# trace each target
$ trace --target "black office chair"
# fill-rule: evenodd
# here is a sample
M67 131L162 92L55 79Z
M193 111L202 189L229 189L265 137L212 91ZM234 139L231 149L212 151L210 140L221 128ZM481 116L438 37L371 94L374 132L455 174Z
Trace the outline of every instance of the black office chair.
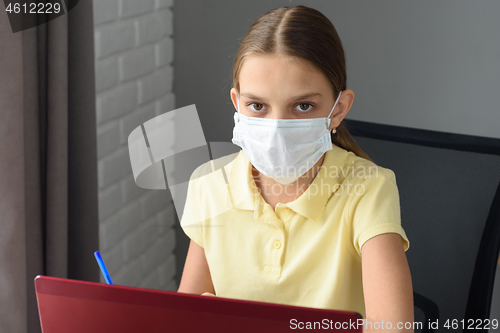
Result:
M489 319L493 286L500 246L500 139L496 139L438 132L349 120L345 120L345 125L363 150L379 165L394 170L400 194L402 224L410 241L410 248L407 255L413 281L415 312L415 320L424 323L422 332L468 332L468 319ZM431 330L426 323L439 320L439 329ZM449 318L450 328L443 327ZM458 327L453 330L453 318ZM472 325L476 329L479 320ZM461 328L463 318L465 329Z

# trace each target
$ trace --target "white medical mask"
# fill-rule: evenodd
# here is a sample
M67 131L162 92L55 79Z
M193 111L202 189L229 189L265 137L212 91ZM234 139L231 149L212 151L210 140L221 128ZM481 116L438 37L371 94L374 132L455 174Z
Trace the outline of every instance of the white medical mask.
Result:
M232 142L242 148L251 163L258 171L282 184L289 184L296 180L312 168L325 152L333 148L329 128L331 120L331 116L340 97L341 91L328 117L305 119L270 119L245 116L239 112L239 96L238 100L238 111L234 115L235 124Z

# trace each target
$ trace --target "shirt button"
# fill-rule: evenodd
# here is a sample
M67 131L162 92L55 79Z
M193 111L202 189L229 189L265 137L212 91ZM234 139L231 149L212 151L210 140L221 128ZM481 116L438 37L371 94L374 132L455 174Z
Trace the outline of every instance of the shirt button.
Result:
M274 243L274 247L277 249L279 249L281 247L281 243L279 241L275 241Z

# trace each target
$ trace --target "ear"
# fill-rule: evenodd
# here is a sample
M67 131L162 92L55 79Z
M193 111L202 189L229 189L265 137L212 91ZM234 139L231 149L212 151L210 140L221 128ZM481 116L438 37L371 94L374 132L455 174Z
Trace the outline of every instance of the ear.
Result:
M238 91L234 88L232 88L230 92L231 99L234 107L237 112L238 110L238 95L239 95Z
M353 103L354 97L354 91L350 89L345 89L342 93L336 106L332 116L332 120L330 126L331 129L338 127L350 109Z

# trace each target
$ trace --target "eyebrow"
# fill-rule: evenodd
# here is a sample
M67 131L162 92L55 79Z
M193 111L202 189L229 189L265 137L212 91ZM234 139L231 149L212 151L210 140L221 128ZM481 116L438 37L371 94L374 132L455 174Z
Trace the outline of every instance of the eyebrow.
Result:
M291 98L291 100L302 100L311 98L316 97L322 97L322 95L321 93L317 93L311 92L312 93L308 93ZM250 93L242 93L239 95L246 97L250 99L261 100L265 100L264 98L254 95Z

